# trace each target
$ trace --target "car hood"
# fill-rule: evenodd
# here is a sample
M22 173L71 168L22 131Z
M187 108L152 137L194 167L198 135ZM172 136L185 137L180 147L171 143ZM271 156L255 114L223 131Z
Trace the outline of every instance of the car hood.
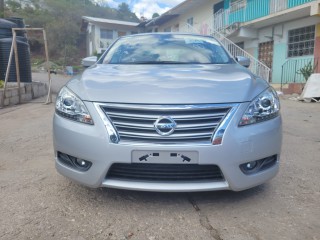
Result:
M116 65L98 64L86 70L82 75L80 75L72 80L66 85L83 100L88 101L118 103L165 104L189 104L212 103L231 103L251 101L260 93L269 86L267 82L261 79L257 78L245 68L237 64L215 65L156 65Z

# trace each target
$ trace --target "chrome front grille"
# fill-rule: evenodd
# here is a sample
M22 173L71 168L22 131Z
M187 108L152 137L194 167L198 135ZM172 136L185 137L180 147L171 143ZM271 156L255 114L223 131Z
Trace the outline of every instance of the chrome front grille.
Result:
M231 105L219 104L213 105L209 104L199 105L144 105L122 104L100 104L99 106L110 121L114 127L120 139L120 143L148 143L171 144L199 143L206 144L210 144L214 133L217 128L229 113L233 106ZM156 130L154 125L157 119L164 116L171 117L176 123L176 129L170 136L161 136Z

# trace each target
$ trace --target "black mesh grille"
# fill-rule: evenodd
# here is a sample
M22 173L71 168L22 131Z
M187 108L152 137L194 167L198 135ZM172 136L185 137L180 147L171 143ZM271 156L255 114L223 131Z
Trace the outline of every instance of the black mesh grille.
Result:
M219 167L215 165L200 165L188 164L190 165L182 164L147 164L137 163L127 164L117 163L112 165L107 175L107 179L130 180L153 181L159 182L160 181L166 182L169 181L182 182L186 181L190 182L203 181L223 181L224 179L223 175Z

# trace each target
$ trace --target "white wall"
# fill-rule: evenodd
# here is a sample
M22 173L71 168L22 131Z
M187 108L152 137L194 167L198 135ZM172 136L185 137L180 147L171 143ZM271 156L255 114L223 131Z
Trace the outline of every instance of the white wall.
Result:
M182 14L178 17L162 25L158 28L158 31L161 32L165 29L169 27L173 29L175 25L179 24L179 31L183 31L186 27L187 19L193 17L193 28L198 32L209 33L211 28L212 28L213 22L213 8L214 4L215 4L221 1L222 0L209 0L205 3L200 3L192 9Z

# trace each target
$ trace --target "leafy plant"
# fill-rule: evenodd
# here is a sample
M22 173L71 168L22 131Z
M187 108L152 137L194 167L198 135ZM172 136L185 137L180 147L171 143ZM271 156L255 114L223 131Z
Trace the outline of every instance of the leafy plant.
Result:
M2 80L0 80L0 89L4 87L4 81Z
M306 82L312 74L313 74L316 67L317 66L313 66L312 63L312 61L310 61L310 62L296 72L298 74L304 75L303 76L305 79Z

